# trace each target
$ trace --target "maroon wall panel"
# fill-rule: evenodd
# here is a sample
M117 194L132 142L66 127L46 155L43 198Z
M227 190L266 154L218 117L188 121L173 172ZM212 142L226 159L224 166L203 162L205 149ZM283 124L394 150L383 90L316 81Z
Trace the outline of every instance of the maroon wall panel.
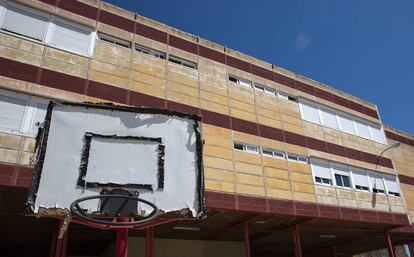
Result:
M224 64L225 62L225 54L209 48L199 45L199 52L200 56L207 58L220 63Z
M304 92L311 95L315 95L314 87L305 83L298 81L294 82L296 83L296 89L300 91Z
M87 94L89 96L103 99L119 103L126 104L127 102L127 91L123 89L111 86L98 82L94 81L90 81L89 84Z
M333 95L329 92L315 87L314 90L315 92L315 96L331 102L333 102Z
M189 114L199 114L200 112L201 111L197 108L179 103L171 101L167 101L167 108L172 110Z
M362 153L361 151L350 148L345 147L345 149L346 157L357 160L362 161L363 161Z
M318 139L307 137L306 138L306 144L308 148L324 152L327 152L327 149L326 142L323 141Z
M236 118L233 117L231 118L232 122L232 129L237 131L249 134L258 136L258 129L257 124L249 121L243 120Z
M378 115L377 111L373 109L371 109L367 107L363 106L364 113L369 116L377 119L379 118Z
M364 113L364 108L361 104L351 101L349 101L349 106L351 109L361 113Z
M250 68L250 64L246 62L230 56L227 56L227 65L232 67L235 68L242 70L246 72L251 72Z
M81 78L50 70L46 69L43 69L41 75L39 84L49 87L81 94L85 94L85 80Z
M276 82L291 88L295 89L295 80L293 79L278 73L274 73L274 77L275 81Z
M164 108L165 106L165 100L163 99L152 96L146 95L138 92L130 91L129 102L129 104L135 106L139 106L155 108Z
M263 125L259 125L260 131L260 136L266 138L275 140L283 142L285 141L284 139L283 132L282 130Z
M363 152L362 153L363 161L373 164L377 164L379 161L378 157L375 155L369 153Z
M260 77L273 81L273 72L270 70L257 66L252 64L252 74L253 74Z
M177 48L191 53L196 54L198 53L197 48L197 44L193 43L178 37L171 35L169 37L169 45Z
M97 8L81 2L74 0L62 0L58 2L58 7L63 9L77 14L95 20L97 16L98 10Z
M327 142L327 149L328 153L340 156L346 157L345 148L343 146L334 144Z
M350 101L342 97L337 95L333 95L333 102L339 105L349 108L350 103L349 103Z
M99 21L104 23L115 27L129 32L133 32L134 30L134 21L112 13L105 11L101 10Z
M238 195L237 199L238 199L236 208L241 211L256 212L267 212L267 206L266 199L264 198L253 197Z
M285 142L291 144L297 145L299 146L306 147L306 140L304 136L290 132L286 131L284 131L283 134L284 134Z
M229 116L218 113L213 112L206 110L201 110L202 120L203 123L205 123L216 126L228 129L230 129L230 118Z
M146 37L165 44L167 43L167 33L153 28L143 24L137 23L136 24L136 34Z
M38 67L32 65L26 64L8 59L0 57L0 75L3 76L28 82L33 83L37 82L36 81L37 73L39 69Z

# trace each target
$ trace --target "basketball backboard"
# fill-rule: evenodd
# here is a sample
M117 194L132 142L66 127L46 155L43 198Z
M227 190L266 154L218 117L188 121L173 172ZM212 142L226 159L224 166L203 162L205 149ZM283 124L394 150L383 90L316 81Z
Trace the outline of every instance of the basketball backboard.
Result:
M188 210L187 216L194 217L203 216L204 210L202 156L202 143L200 131L200 117L162 109L137 108L99 104L60 103L50 102L44 125L38 136L37 161L34 175L27 203L27 213L45 215L67 212L73 202L81 198L100 195L105 191L122 189L134 194L138 193L140 198L156 205L162 213L184 213ZM100 207L99 198L78 203L85 213L96 213ZM138 204L136 212L144 216L150 212L145 204Z

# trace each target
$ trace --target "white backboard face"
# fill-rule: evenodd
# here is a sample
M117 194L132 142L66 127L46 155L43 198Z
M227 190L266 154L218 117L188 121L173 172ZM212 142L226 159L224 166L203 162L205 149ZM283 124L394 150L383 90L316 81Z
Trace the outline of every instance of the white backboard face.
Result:
M200 131L199 116L178 113L165 110L132 108L101 105L62 103L51 103L46 118L43 137L39 137L39 155L27 205L32 213L37 213L41 210L55 209L68 210L72 202L82 197L98 195L105 189L109 190L118 188L139 193L139 197L153 203L165 213L188 209L193 217L199 216L204 210L203 196L202 145ZM81 207L90 213L98 211L99 200L81 202ZM138 209L152 211L149 206L143 205Z

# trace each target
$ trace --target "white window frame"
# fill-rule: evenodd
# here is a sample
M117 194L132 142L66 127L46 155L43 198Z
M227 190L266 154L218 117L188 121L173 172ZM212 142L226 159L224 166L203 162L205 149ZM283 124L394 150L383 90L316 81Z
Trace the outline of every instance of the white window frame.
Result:
M309 158L305 156L299 155L293 153L289 153L289 151L286 156L287 160L289 161L305 164L309 164ZM289 158L292 157L294 158Z
M239 77L231 74L228 74L228 79L229 81L237 84L243 87L248 88L252 88L253 83L252 82L252 81L245 79ZM233 79L237 81L235 81L231 80Z
M127 48L131 48L132 44L132 42L119 38L101 32L97 32L97 38L100 40L109 44L113 44L113 45L122 47Z
M277 94L277 93L276 89L274 89L270 87L268 87L262 84L254 82L254 86L255 90L257 90L261 92L269 95L276 96Z
M154 58L163 59L161 60L166 60L167 56L167 54L166 53L149 47L139 44L135 43L134 46L134 51L136 51L136 52L150 56ZM141 49L142 50L137 50L137 48ZM144 51L144 50L148 51L148 53Z
M278 98L285 100L296 102L298 102L298 98L290 94L277 90L277 94Z
M41 104L48 105L50 100L22 93L4 90L0 88L0 95L21 100L25 100L26 104L23 116L21 125L19 131L12 130L2 129L0 131L11 134L21 135L35 137L37 134L30 133L33 126L37 104Z
M261 151L262 155L274 158L281 159L286 159L286 153L284 151L276 150L268 148L261 148ZM264 153L264 151L266 151L270 152L270 154ZM284 155L282 156L280 156L276 154Z
M299 101L299 107L301 114L301 118L305 121L321 125L325 127L340 131L344 133L356 136L378 143L383 144L387 144L387 141L382 124L376 124L372 122L358 117L354 115L337 110L304 98L300 97L298 103ZM319 122L311 121L304 119L303 105L305 104L316 109L318 113L319 118ZM324 120L322 113L322 109L325 109L334 113L335 114L336 122L338 127L336 128L328 126ZM339 116L343 116L344 118L348 118L348 120L352 121L353 126L355 133L349 133L343 129ZM361 136L361 134L358 130L357 122L359 122L363 125L365 125L368 131L368 138ZM382 138L377 140L373 135L372 131L371 126L379 127L381 131Z
M259 154L259 146L252 145L239 142L233 142L233 149L237 151L247 152L248 153ZM242 146L243 148L243 150L239 149L238 150L235 146L236 144ZM254 149L256 150L253 150Z
M174 55L168 55L168 61L174 64L179 65L184 67L193 69L197 70L198 68L198 66L196 62L193 62L182 58Z
M31 7L10 1L3 0L3 1L0 0L0 31L3 33L38 43L40 43L48 46L54 48L78 55L83 56L90 58L93 56L97 32L94 28L83 25L76 22L52 15L48 13L35 9ZM4 19L6 11L8 6L13 6L14 8L21 9L27 12L35 14L47 18L47 22L43 38L42 40L38 40L33 38L15 33L1 29ZM83 53L55 45L52 45L51 41L53 37L56 19L57 20L62 23L64 23L70 26L77 27L83 30L89 31L89 39L87 53Z

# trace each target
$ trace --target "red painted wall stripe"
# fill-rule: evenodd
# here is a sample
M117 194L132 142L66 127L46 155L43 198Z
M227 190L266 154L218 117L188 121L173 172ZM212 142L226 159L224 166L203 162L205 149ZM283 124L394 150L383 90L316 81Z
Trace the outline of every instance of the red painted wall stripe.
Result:
M307 203L289 200L263 198L259 197L241 195L218 192L205 191L206 207L214 209L249 212L277 215L286 215L308 217L326 218L358 222L381 223L400 225L409 225L409 221L406 214L391 213L372 210L366 210L335 206L330 206L313 203Z
M231 56L227 56L227 65L253 74L263 78L277 82L284 85L321 98L369 116L378 120L379 118L377 111L361 105L361 104L334 95L334 99L327 97L331 93L285 76L249 63ZM167 44L167 34L164 32L139 23L134 24L134 22L121 16L100 9L99 21L129 32L134 32L134 25L136 26L136 34L161 42ZM179 49L202 56L221 63L225 64L225 58L222 58L223 53L204 47L200 49L200 53L198 53L196 44L180 38L170 35L170 45ZM58 2L58 7L85 17L94 19L98 17L98 8L73 0L58 1L50 0L39 0L43 2L54 5ZM315 94L316 90L318 90L318 94Z
M414 140L410 138L405 137L397 134L390 131L385 130L386 137L392 140L397 141L398 141L407 145L414 147Z
M5 76L13 76L18 79L26 81L32 82L40 69L40 84L49 87L67 91L73 92L124 104L131 104L132 98L133 104L149 104L148 106L152 107L171 108L179 111L193 113L201 114L205 123L249 134L272 139L300 146L362 161L373 164L376 164L378 156L372 154L337 145L313 138L311 138L294 133L266 126L252 122L205 110L175 102L162 99L94 81L87 80L70 75L40 68L35 66L0 57L0 75ZM382 156L379 160L379 164L384 167L393 168L391 160ZM138 102L143 99L144 101Z

